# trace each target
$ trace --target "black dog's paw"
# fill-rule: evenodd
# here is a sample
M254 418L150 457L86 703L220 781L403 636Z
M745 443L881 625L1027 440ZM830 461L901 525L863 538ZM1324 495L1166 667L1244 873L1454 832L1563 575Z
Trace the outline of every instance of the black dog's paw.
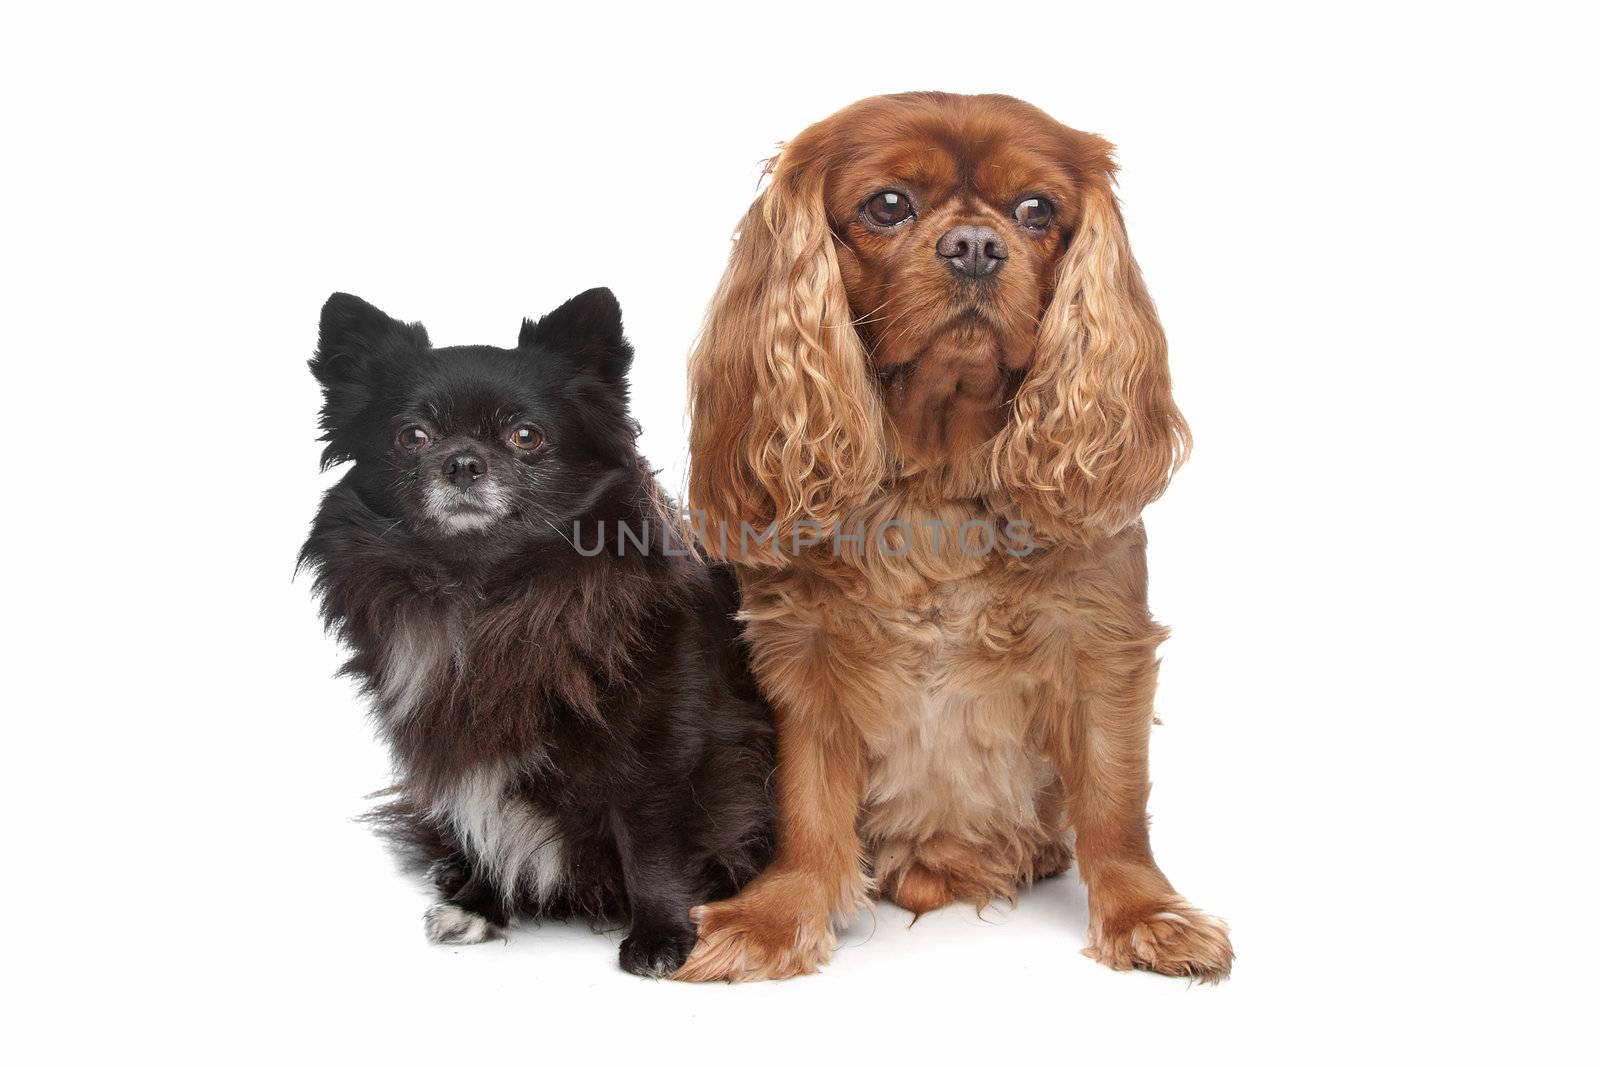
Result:
M689 926L684 928L635 930L622 942L619 957L621 967L632 974L648 977L666 977L680 968L694 947L697 937L695 927Z
M503 931L486 917L450 902L440 902L430 907L424 915L425 933L429 941L438 944L476 944L503 936Z

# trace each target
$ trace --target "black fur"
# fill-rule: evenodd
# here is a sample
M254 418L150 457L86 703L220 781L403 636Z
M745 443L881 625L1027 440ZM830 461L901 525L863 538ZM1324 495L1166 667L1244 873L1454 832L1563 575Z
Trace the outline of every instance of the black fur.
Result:
M736 623L737 591L730 569L691 557L652 474L636 452L625 387L632 355L613 294L597 288L577 297L537 322L524 322L517 348L432 348L422 326L399 323L356 297L336 293L325 305L312 370L323 387L324 464L354 463L324 500L300 559L314 570L326 621L354 652L345 669L364 680L398 767L394 799L374 816L448 902L482 917L496 931L517 915L629 918L620 962L633 973L659 975L675 971L695 943L690 906L730 895L759 871L771 851L773 740L768 709L751 678ZM544 440L531 449L508 437L521 427Z

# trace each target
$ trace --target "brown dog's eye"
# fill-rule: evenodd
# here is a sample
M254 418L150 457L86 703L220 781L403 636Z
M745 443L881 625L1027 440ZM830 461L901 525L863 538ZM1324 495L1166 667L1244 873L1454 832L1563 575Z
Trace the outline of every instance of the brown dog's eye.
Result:
M909 197L902 193L894 191L884 191L874 195L863 206L862 211L867 220L874 225L887 228L897 226L913 218L914 214Z
M1048 227L1054 218L1054 207L1050 201L1039 197L1030 197L1020 202L1015 209L1015 216L1018 222L1026 228L1032 230L1042 230Z
M401 448L412 451L419 451L431 443L431 437L423 427L413 425L402 429L397 436L397 443Z
M522 450L530 450L538 447L543 441L542 436L531 425L523 424L513 429L508 436L507 441L510 446Z

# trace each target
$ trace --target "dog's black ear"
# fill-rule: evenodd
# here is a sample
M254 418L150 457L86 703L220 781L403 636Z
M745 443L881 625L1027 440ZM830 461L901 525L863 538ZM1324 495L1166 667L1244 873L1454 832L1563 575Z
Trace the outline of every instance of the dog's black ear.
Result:
M364 380L371 358L405 349L426 350L430 344L426 331L420 323L403 323L392 318L368 302L348 293L334 293L324 304L321 312L318 349L311 362L311 371L325 387Z
M353 457L345 438L347 430L360 418L372 398L371 383L374 362L424 351L431 346L426 332L420 323L401 323L360 298L344 293L334 293L325 303L321 312L318 347L310 362L310 369L323 388L324 403L319 422L327 445L322 458L324 468Z
M524 320L518 342L519 349L544 348L563 355L572 360L576 367L591 370L607 383L615 383L624 378L632 361L633 349L624 336L620 304L610 289L602 287L585 291L536 321Z

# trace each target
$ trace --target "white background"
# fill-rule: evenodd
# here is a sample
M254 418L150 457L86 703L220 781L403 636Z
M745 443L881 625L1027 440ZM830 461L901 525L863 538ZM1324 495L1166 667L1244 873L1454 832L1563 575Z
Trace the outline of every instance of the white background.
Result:
M1184 6L801 3L509 12L468 6L16 6L2 27L7 595L5 619L6 1041L10 1061L353 1062L492 1058L496 1062L1298 1062L1487 1056L1556 1063L1594 1052L1577 1024L1593 1010L1594 468L1596 236L1592 36L1572 5ZM387 765L291 563L320 494L310 356L320 302L342 288L428 326L436 343L512 343L519 322L596 283L616 289L639 354L634 380L644 448L675 488L682 478L684 358L763 160L780 140L862 95L915 88L1009 92L1119 144L1128 229L1169 332L1178 397L1198 437L1195 458L1149 515L1155 613L1176 629L1164 657L1151 805L1157 855L1182 892L1233 922L1239 964L1219 989L1105 970L1082 957L1086 905L1074 876L1033 889L1014 910L863 917L823 975L773 985L711 988L644 982L615 968L617 935L551 926L459 951L423 942L423 898L354 821Z

